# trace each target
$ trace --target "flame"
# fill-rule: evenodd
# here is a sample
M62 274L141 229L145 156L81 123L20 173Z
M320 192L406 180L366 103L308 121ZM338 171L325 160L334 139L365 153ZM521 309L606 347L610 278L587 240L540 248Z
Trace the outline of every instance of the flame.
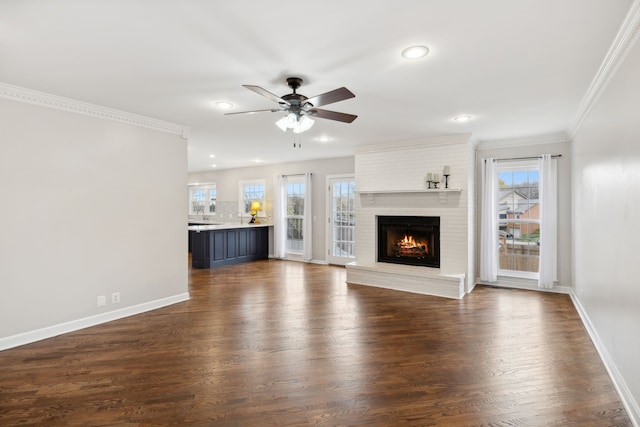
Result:
M414 241L413 236L407 236L405 233L403 240L402 238L401 243L405 246L412 246L410 247L416 246Z
M423 247L427 253L429 251L427 242L416 242L413 237L413 236L405 234L403 238L398 243L399 246L403 248L412 248Z

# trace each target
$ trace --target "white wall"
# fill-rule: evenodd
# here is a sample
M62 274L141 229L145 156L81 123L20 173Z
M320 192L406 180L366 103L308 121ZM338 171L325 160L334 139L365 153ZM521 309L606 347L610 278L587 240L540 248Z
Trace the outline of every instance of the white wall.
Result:
M487 142L479 144L477 153L476 184L478 197L476 218L480 221L482 209L481 190L481 163L484 158L490 157L499 159L504 158L539 156L546 153L553 154L559 154L563 157L558 158L558 282L557 286L571 287L572 283L571 262L572 247L571 240L571 202L572 198L571 181L571 142L567 141L542 143L545 139L544 137L534 137L521 140ZM537 280L533 280L498 277L498 285L514 286L537 289ZM480 227L477 227L477 246L476 253L478 253L480 242L479 233ZM476 271L479 271L479 258L476 265Z
M127 124L0 98L0 288L0 348L10 346L16 336L35 334L30 338L47 336L46 331L39 335L37 331L123 309L178 296L188 296L187 234L185 228L187 197L187 141L176 135ZM97 307L97 295L107 295L107 306ZM121 303L112 305L110 295L120 291Z
M223 201L233 201L237 203L239 198L239 184L240 180L265 179L266 216L271 216L273 212L273 199L276 175L288 175L312 172L313 194L312 199L313 219L313 260L322 261L326 260L326 204L327 194L326 179L327 175L344 174L353 174L355 169L353 156L346 157L266 165L244 168L238 168L216 171L193 173L189 174L189 183L215 182L217 190L217 199Z
M636 43L597 101L574 137L573 146L573 184L574 188L573 241L574 245L573 272L576 294L600 340L635 401L635 422L640 423L638 404L640 400L640 304L640 259L638 252L640 209L640 118L638 107L640 96L640 46Z

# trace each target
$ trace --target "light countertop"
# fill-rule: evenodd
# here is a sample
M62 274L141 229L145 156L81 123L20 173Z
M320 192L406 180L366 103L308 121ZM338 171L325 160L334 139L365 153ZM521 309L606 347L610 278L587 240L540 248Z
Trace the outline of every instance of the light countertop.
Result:
M266 227L273 226L273 224L269 224L261 223L257 224L239 223L218 223L216 224L212 223L207 224L197 225L188 226L188 230L193 231L199 232L204 231L221 230L228 229L249 228L260 227ZM198 221L190 221L191 224Z

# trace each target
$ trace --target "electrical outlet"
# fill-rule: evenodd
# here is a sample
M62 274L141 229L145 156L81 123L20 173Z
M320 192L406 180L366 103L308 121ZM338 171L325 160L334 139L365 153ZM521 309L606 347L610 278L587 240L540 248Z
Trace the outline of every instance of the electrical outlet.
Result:
M98 296L97 299L97 306L100 307L105 306L106 304L106 296Z
M112 303L119 303L120 301L120 293L118 292L114 292L116 293L112 293L111 298Z

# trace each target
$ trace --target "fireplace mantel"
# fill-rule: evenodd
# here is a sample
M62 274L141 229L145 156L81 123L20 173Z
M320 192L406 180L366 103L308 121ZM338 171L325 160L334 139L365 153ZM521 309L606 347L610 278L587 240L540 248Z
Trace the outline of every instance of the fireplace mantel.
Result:
M374 202L376 195L403 195L414 194L418 195L425 194L438 194L442 204L446 204L448 199L448 194L455 193L462 193L461 189L444 189L417 189L395 190L364 190L356 191L356 193L366 197L369 202Z
M410 189L406 190L362 190L360 191L356 190L355 193L360 194L385 194L408 193L442 193L457 192L461 192L461 189Z

